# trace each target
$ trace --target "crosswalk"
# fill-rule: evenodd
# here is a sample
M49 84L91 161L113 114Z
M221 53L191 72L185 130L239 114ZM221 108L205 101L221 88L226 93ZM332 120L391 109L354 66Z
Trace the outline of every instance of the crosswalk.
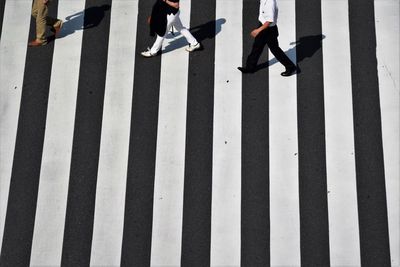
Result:
M181 0L181 18L205 49L188 54L183 48L187 43L180 34L170 34L163 44L164 54L147 60L138 53L152 44L146 19L154 2L146 0L52 0L50 12L65 21L60 38L41 48L27 48L27 40L33 38L34 24L30 17L32 0L1 1L0 78L0 266L400 266L399 73L399 3L395 0L279 0L279 40L281 48L300 68L300 74L285 78L279 75L283 68L271 53L263 52L259 72L243 76L236 68L245 61L253 43L249 33L256 25L259 0Z
M341 30L349 27L347 2L343 1L335 4L331 1L325 1L322 6L322 14L330 19L323 21L322 25L324 33L327 37L323 44L324 64L324 79L326 130L327 179L328 189L328 198L330 237L331 264L336 267L349 263L355 266L360 266L359 245L357 206L357 193L354 151L354 143L353 118L347 114L352 114L350 62L350 42L348 33ZM341 103L340 107L337 103Z

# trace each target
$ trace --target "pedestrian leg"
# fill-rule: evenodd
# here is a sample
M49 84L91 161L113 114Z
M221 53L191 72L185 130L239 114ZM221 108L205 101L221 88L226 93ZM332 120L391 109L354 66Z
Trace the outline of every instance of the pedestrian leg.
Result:
M167 15L167 22L165 34L164 36L159 36L157 33L157 37L156 40L150 50L150 53L153 55L157 54L159 50L160 51L161 50L163 42L165 38L173 24L175 19L175 15L171 14L169 15Z
M160 49L161 49L163 41L165 37L166 36L161 36L157 35L156 40L150 50L151 54L157 54Z
M54 27L52 28L59 27L61 23L61 20L59 19L48 16L46 18L46 25L49 26Z
M180 11L177 11L179 12L175 15L175 19L173 25L177 31L181 33L186 39L191 46L195 46L198 42L195 37L191 34L189 30L184 27L179 16Z
M295 67L295 65L286 55L279 46L278 40L277 38L279 34L278 31L277 26L275 26L268 29L267 28L268 32L267 44L271 52L281 64L285 66L285 68L291 68Z
M267 42L267 37L266 30L263 30L256 36L253 44L251 52L247 58L246 65L246 69L249 71L255 71L258 61L260 57Z
M37 10L36 21L36 40L39 42L43 43L47 43L47 40L45 35L46 29L46 18L48 14L48 8L46 4L44 4L42 0L35 0Z
M31 15L35 18L35 21L38 13L38 9L37 6L38 0L35 0L33 3L32 7L32 11Z

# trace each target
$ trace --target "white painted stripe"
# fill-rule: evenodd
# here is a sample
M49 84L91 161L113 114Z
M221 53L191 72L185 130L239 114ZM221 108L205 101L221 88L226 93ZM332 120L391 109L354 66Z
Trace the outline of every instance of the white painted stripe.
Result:
M70 21L65 21L61 35L69 31L73 33L55 41L48 105L47 117L39 186L37 206L31 255L31 266L59 265L61 261L64 228L68 188L73 135L80 60L82 36L82 31L72 31L72 29L79 29L83 23L83 17L78 17ZM58 17L62 19L69 15L84 10L84 3L77 1L60 1L58 7Z
M0 44L0 79L1 83L0 102L0 252L1 250L9 190L12 168L18 121L25 64L27 45L30 23L31 1L19 1L7 0L5 6Z
M271 266L300 266L300 228L299 209L298 174L298 162L297 115L297 96L296 75L288 77L283 77L279 74L286 68L277 61L273 55L269 52L270 63L275 63L269 67L270 82L269 87L269 95L270 145L270 224ZM295 1L279 1L279 16L278 25L280 46L286 53L293 62L296 62L296 54L294 42L296 41L295 26Z
M136 27L138 10L138 0L119 0L113 1L111 13L110 31L108 57L102 129L97 184L91 262L91 266L116 266L120 265L124 218L126 182L129 147L129 141L134 72Z
M221 0L216 2L216 21L215 70L214 109L213 154L212 205L211 230L211 266L240 266L241 244L241 120L242 76L236 68L242 65L242 1Z
M395 0L375 0L375 16L377 43L378 75L379 80L383 143L386 188L388 215L391 261L392 266L400 266L400 209L399 205L400 201L400 184L399 180L400 174L400 159L399 150L400 146L399 139L400 133L399 126L400 120L399 115L399 109L400 105L399 100L399 76L400 72L399 67L399 34L400 30L399 25L399 1Z
M182 46L187 43L185 39L182 35L176 33L175 38L171 35L164 41L163 48L169 51L162 54L160 86L158 130L156 158L153 215L152 241L151 256L151 266L179 266L181 258L182 223L183 215L183 200L186 124L186 111L187 95L188 73L188 54ZM189 27L190 19L191 1L180 1L180 17L184 26Z
M348 10L347 0L334 1L324 0L322 4L322 29L325 36L323 40L323 52L324 86L326 137L327 180L328 200L330 252L332 266L360 266L360 253L358 219L357 194L355 165L353 121L351 71Z

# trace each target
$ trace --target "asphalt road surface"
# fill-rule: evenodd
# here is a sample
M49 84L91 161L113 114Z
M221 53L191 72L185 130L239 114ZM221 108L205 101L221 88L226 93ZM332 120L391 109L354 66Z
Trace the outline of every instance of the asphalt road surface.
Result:
M259 0L181 0L180 18L202 45L202 49L191 53L185 52L186 40L177 32L168 34L160 56L145 59L139 54L154 42L146 22L153 4L152 0L52 0L49 13L65 21L60 36L44 47L28 48L26 42L34 38L35 24L30 15L32 0L0 0L0 266L255 266L400 266L399 97L399 2L395 0L278 0L279 12L278 24L280 46L301 71L295 75L285 78L280 75L284 68L265 47L256 74L243 74L236 68L244 64L254 42L249 32L257 26Z

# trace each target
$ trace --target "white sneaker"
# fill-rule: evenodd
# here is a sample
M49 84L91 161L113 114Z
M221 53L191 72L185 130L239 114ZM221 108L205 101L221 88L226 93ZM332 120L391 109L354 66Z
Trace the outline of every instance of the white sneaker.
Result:
M198 41L198 43L194 45L193 46L189 44L189 45L185 50L189 52L192 52L196 50L200 49L201 45Z
M151 53L151 52L150 48L147 48L147 51L140 52L142 53L140 54L144 57L148 57L147 58L156 56L158 54L156 53Z

